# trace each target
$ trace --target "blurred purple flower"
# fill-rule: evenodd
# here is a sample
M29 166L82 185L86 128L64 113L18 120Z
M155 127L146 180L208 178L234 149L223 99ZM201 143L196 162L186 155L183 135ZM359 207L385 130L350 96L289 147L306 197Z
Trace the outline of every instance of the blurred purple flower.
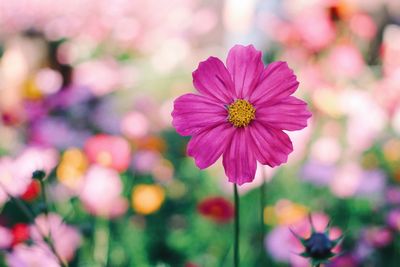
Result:
M134 170L140 173L150 173L161 159L161 155L157 152L149 150L139 150L141 151L136 151L133 156L133 160L132 163Z
M400 209L395 209L390 211L386 218L386 223L387 221L388 226L397 231L400 231Z
M379 198L383 197L384 192L386 184L386 177L385 173L381 170L377 169L373 170L363 170L362 175L361 182L356 192L357 195L372 198Z
M336 171L336 166L330 164L326 164L320 163L316 161L309 161L305 163L301 169L300 174L300 178L305 181L310 182L318 186L328 186L331 181Z
M116 110L118 109L118 103L112 99L104 99L89 113L90 119L93 123L105 133L114 134L121 134L121 129L120 124L121 126L122 115L118 114Z
M93 95L86 86L72 85L71 86L65 87L61 90L54 94L49 96L46 100L46 105L53 109L58 108L64 109L87 102L89 100L93 97Z
M394 187L392 186L388 188L385 195L386 197L387 202L390 204L400 204L400 188L398 187Z
M43 119L36 122L30 127L29 132L30 142L35 145L50 146L63 150L67 149L69 147L82 147L85 141L90 135L90 131L80 130L76 130L71 127L65 119L57 118L52 118L48 117L48 118Z

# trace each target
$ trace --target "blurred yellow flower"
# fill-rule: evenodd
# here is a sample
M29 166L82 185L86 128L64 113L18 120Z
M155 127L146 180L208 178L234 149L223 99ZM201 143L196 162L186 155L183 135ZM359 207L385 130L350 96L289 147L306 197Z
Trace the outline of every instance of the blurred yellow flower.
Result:
M277 224L282 225L290 225L302 220L305 216L306 217L309 211L307 207L300 204L294 203L286 199L282 199L277 202L275 206L269 206L265 207L264 212L264 220L265 224L273 225Z
M88 161L84 153L80 150L76 148L72 148L65 151L56 172L58 180L66 186L72 189L76 189L81 181L81 179L88 167Z
M144 184L136 186L132 189L132 195L131 200L132 208L138 213L146 215L156 212L161 206L164 201L165 197L165 191L161 186L157 185L147 185Z
M22 93L25 98L31 100L37 100L42 98L42 93L37 85L35 81L36 80L31 78L27 80L26 80L22 89Z

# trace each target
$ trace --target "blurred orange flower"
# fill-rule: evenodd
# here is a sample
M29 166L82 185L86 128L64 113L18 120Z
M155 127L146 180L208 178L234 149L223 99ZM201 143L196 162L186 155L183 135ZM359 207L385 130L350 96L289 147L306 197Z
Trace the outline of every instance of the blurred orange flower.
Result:
M70 148L63 153L62 159L56 171L57 175L59 181L69 188L74 189L78 188L82 180L82 178L88 167L88 161L85 154L79 149L75 148Z
M160 209L161 206L164 201L165 197L165 191L161 186L157 185L147 185L143 184L133 187L132 192L131 203L134 210L138 213L146 215L153 213Z
M298 222L302 220L307 216L308 212L308 208L300 204L294 203L287 199L283 199L278 201L275 206L269 206L264 209L264 222L267 224L290 225Z

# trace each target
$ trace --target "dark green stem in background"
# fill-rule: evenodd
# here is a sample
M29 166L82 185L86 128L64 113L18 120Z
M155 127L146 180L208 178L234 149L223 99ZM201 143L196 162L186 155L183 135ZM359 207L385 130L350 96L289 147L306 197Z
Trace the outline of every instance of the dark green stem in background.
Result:
M47 198L46 189L43 179L41 179L40 182L41 187L41 191L42 199L44 203L44 212L47 217L48 215L48 203Z
M240 232L239 223L239 198L237 186L238 185L234 184L234 195L235 213L234 232L234 267L239 267L239 236Z
M264 238L265 234L264 217L264 208L266 197L266 174L263 166L261 169L262 181L262 183L260 187L260 228L261 226L260 233L261 237L260 238L260 250L261 260L265 259L264 258Z

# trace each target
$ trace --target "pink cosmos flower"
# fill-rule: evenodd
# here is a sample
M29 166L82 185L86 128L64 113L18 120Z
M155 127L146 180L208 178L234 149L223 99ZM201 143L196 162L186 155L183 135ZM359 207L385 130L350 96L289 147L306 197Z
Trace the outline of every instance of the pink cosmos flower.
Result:
M41 246L37 245L29 246L25 244L19 244L14 247L11 253L7 253L6 258L7 265L11 267L19 267L36 266L57 267L61 267L56 258L50 250L44 250Z
M264 67L261 57L262 53L256 50L252 45L247 46L237 45L230 50L227 58L226 67L221 60L215 57L211 57L200 63L198 69L193 72L193 80L194 86L200 94L185 94L174 101L173 124L179 134L186 136L192 136L187 149L188 155L194 157L197 166L201 169L209 167L222 155L225 172L231 182L241 185L254 179L258 160L262 164L274 167L286 162L289 154L293 151L291 140L283 130L299 130L307 126L307 119L311 116L306 103L292 96L299 84L293 72L285 62L274 62Z
M12 244L13 240L13 236L10 230L9 229L2 226L0 226L0 249L5 249L9 248Z
M52 253L50 249L46 243L44 243L42 235L38 231L38 226L41 232L46 235L50 235L54 243L55 248L60 257L64 260L69 261L73 259L75 252L81 243L81 236L77 229L64 223L62 217L55 213L49 213L48 216L41 214L35 220L36 227L31 225L30 229L31 235L33 240L38 246L51 255Z
M120 216L125 212L128 207L128 203L126 199L122 197L123 185L119 176L118 172L110 168L108 168L98 165L92 165L89 169L85 177L79 196L85 207L91 214L108 218L112 218Z
M17 164L15 160L9 157L1 157L0 160L0 206L8 200L8 195L11 195L15 197L19 197L21 195L26 191L31 181L32 172L28 175L20 175L21 170L22 168Z

